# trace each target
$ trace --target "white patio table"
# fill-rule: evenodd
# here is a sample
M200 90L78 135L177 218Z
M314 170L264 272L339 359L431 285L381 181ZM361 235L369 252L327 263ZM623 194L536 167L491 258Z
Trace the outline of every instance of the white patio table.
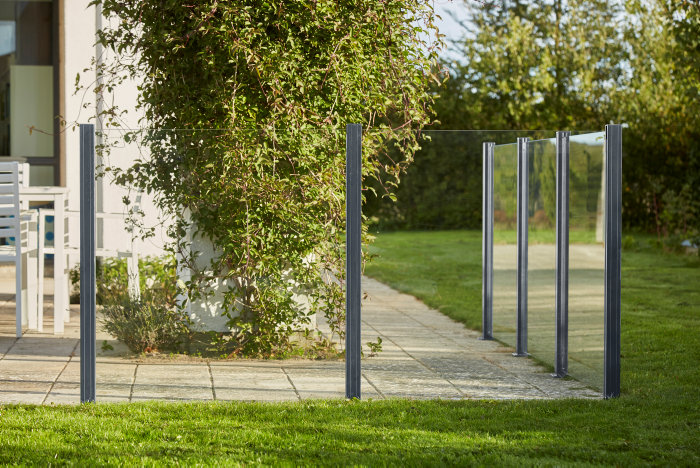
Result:
M55 250L54 261L54 334L60 334L64 332L64 322L69 321L68 304L68 286L65 262L66 258L64 249L65 241L65 214L68 191L67 187L45 186L19 187L20 200L24 203L35 202L53 202L55 212L54 221L54 246ZM37 310L38 314L37 321L31 320L30 323L37 323L37 328L42 332L43 324L43 304L38 304ZM43 277L38 279L43 282Z

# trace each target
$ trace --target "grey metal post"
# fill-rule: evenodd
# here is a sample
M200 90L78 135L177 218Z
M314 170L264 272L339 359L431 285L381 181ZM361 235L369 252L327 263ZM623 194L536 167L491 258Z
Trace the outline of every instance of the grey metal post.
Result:
M346 398L361 398L361 192L362 176L361 167L362 145L362 124L348 124L346 128Z
M527 356L527 327L528 319L527 315L528 273L528 235L529 181L528 146L529 138L517 138L518 176L517 189L518 189L517 210L517 307L516 350L513 356Z
M565 377L568 372L568 289L569 267L569 170L570 148L570 131L561 131L556 133L556 248L556 276L555 299L556 344L555 355L555 377Z
M605 275L604 336L604 377L603 388L604 398L618 397L620 393L620 373L621 365L620 361L621 339L621 227L622 143L622 125L606 125L605 132Z
M95 206L95 132L93 124L80 124L80 179L81 183L80 198L80 385L81 403L94 402L96 394L96 283L95 244L96 239Z
M493 199L494 195L494 180L493 175L495 142L483 142L483 185L482 218L483 233L482 238L482 335L481 340L493 340L492 314L493 304L493 245L494 211Z

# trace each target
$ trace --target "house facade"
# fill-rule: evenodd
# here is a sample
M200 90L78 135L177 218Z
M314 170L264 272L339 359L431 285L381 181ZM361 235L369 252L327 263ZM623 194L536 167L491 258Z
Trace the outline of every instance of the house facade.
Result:
M69 246L76 248L80 245L79 215L80 203L80 146L77 123L94 123L98 134L96 143L107 142L116 143L109 153L109 160L97 161L97 165L128 167L147 150L121 138L125 129L135 129L141 125L139 112L134 108L138 95L137 82L128 82L117 85L108 93L103 95L104 107L115 106L127 112L121 117L121 129L105 129L98 118L102 105L96 98L94 88L99 79L95 70L95 64L112 58L96 42L96 32L106 25L101 11L88 0L0 0L0 160L18 160L30 163L30 186L57 186L67 188L68 211L74 214L65 219ZM131 206L138 202L146 226L154 228L152 237L134 240L125 220L118 217L97 220L97 247L113 251L130 251L135 248L139 256L162 256L167 239L166 230L151 197L127 191L113 183L108 176L96 180L96 211L107 213L127 213L128 209L123 200L129 197ZM187 310L195 325L205 329L226 331L228 318L221 316L222 289L228 287L225 281L211 285L217 294L206 300L187 301ZM213 254L210 244L194 242L195 250L202 251L202 268ZM68 260L69 269L79 262L79 254L71 253ZM49 219L49 224L43 234L50 246L53 233ZM296 294L294 299L308 308L306 296ZM180 271L180 277L188 279L188 271ZM34 207L42 206L42 202L34 202Z
M28 1L0 0L0 160L26 160L30 165L30 186L59 186L68 188L69 210L79 211L79 141L75 123L94 123L100 130L100 122L96 118L99 103L95 100L94 85L97 79L93 63L105 59L105 53L95 45L96 31L104 24L101 12L87 0L36 0ZM98 221L97 246L113 249L126 248L132 238L121 219ZM125 192L106 179L97 181L97 211L120 213L127 211L122 200L126 195L134 200L137 194ZM134 110L138 90L134 83L125 83L104 98L128 111L123 120L123 127L134 128L138 126L138 115ZM138 149L117 145L108 162L124 166L140 155ZM163 245L162 230L157 230L155 237L138 243L140 255L159 255ZM79 245L79 219L71 216L68 220L68 235L72 246ZM156 213L151 200L141 196L141 205L149 222L155 223ZM76 92L77 75L85 89Z

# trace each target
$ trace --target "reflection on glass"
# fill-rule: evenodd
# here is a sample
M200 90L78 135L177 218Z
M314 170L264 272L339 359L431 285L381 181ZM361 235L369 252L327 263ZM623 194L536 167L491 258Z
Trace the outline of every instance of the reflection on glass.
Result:
M517 296L516 292L517 268L516 224L517 214L517 145L513 144L497 145L494 150L494 235L493 258L493 332L495 338L511 345L515 345L516 321L516 306Z
M594 388L602 388L603 350L604 257L603 230L604 216L603 207L604 179L603 132L577 135L570 137L570 239L569 288L569 374ZM553 364L556 345L555 341L556 209L556 147L554 138L536 140L537 134L532 134L529 146L528 249L528 352L539 360ZM517 299L516 294L517 267L516 240L517 184L517 149L515 144L496 145L494 159L494 292L493 305L494 337L510 345L515 345Z
M555 269L556 175L556 151L555 138L545 140L531 141L528 146L529 168L528 244L528 352L546 363L554 363L555 341Z
M604 207L604 132L600 132L570 137L570 220L569 311L569 373L574 377L591 386L601 389L603 376L604 316Z

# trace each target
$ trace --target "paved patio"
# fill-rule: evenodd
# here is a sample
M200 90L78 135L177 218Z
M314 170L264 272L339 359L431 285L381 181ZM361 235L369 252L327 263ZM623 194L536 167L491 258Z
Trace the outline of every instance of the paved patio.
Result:
M530 359L512 357L512 350L495 342L478 340L479 333L466 328L410 296L401 294L374 280L363 278L363 286L368 296L363 300L363 343L383 337L383 350L378 356L363 359L362 399L406 398L423 399L514 399L601 398L599 393L574 380L553 378ZM100 354L97 359L97 402L220 400L277 401L344 397L344 361L287 360L282 361L240 360L229 361L185 359L149 358L130 359ZM21 340L14 337L14 299L12 278L0 274L0 403L75 404L79 402L79 308L74 306L64 335L60 337L47 333L27 332ZM52 331L52 312L45 313L45 331ZM110 337L98 331L98 346ZM47 312L52 304L46 302Z

